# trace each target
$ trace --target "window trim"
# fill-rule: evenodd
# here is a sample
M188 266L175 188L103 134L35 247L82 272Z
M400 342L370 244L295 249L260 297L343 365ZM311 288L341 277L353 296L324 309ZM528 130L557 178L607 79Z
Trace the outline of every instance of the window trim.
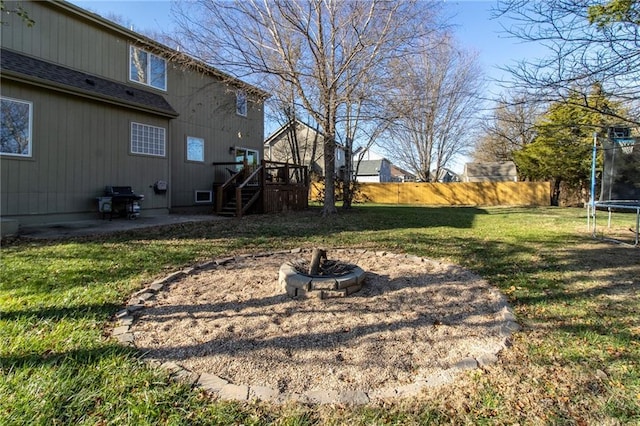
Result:
M192 136L187 136L185 144L185 159L187 162L200 163L205 163L205 139L200 137ZM200 142L202 153L201 159L197 159L189 158L190 148L190 142Z
M137 122L131 121L130 126L130 139L129 150L131 154L136 155L141 155L154 157L165 158L167 157L167 132L166 128ZM134 147L133 134L135 125L140 126L147 128L162 130L163 137L162 144L162 154L157 154L150 152L134 151Z
M5 100L22 104L26 104L28 107L28 154L13 153L7 152L0 152L0 156L5 156L17 158L33 158L33 102L15 98L4 96L0 96L0 101Z
M213 203L213 191L211 190L195 190L194 193L194 203L197 204L208 204ZM203 194L205 193L209 195L207 196L209 196L207 200L198 200L198 194Z
M236 114L243 117L247 117L248 109L248 101L246 91L239 89L236 92Z
M132 43L129 47L128 76L128 80L132 82L156 89L167 93L167 60L159 55L156 55L144 49L134 46ZM132 75L133 55L134 49L145 53L147 57L145 75L147 81L141 81L132 79ZM158 87L151 84L151 58L153 57L159 59L163 62L164 66L164 72L163 87Z
M234 157L237 162L243 162L245 156L249 157L248 156L249 152L254 153L256 158L254 164L253 160L248 166L256 165L260 164L260 151L256 149L239 146L234 146ZM242 156L242 160L239 159L239 151L243 151L246 153ZM244 166L239 164L235 167L239 172Z

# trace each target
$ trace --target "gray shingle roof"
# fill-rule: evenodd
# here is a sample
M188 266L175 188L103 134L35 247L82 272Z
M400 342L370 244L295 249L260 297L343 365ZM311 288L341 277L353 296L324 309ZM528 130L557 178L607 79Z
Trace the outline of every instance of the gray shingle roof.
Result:
M497 162L475 163L467 163L465 166L466 176L502 176L513 177L517 176L517 171L515 163L509 161L505 162Z
M375 176L379 175L379 172L382 166L382 159L378 159L376 160L364 160L360 162L358 169L358 175L363 176Z
M84 96L106 100L113 103L125 105L171 117L175 117L179 115L167 101L159 94L136 87L113 81L28 56L3 48L0 53L0 67L4 78L18 77L33 82L42 84L53 89L57 88Z

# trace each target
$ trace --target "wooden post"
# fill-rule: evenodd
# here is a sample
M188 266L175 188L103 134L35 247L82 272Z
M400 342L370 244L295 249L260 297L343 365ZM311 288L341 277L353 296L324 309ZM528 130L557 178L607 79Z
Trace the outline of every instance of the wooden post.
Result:
M222 211L224 200L224 189L223 185L218 185L216 193L216 213L220 213Z

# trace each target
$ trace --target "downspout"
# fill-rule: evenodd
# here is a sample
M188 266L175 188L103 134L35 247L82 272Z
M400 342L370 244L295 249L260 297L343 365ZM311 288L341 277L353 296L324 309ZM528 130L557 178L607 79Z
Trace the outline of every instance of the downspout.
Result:
M172 144L171 142L173 138L172 136L173 132L173 120L169 118L168 125L168 130L167 134L169 139L166 141L168 174L167 175L168 189L166 194L167 198L166 203L167 213L170 213L172 208L172 190L173 186L172 177L172 168L173 168L171 151L172 153Z

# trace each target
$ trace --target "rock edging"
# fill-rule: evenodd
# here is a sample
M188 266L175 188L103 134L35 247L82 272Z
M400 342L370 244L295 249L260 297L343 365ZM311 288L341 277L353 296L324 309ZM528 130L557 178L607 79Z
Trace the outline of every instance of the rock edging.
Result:
M464 371L484 367L498 361L499 352L509 346L512 334L521 329L504 295L500 294L499 310L495 313L502 322L500 329L501 342L491 350L464 358L447 368L423 377L416 377L413 383L399 386L370 390L351 390L340 392L334 390L314 389L301 394L297 393L283 393L269 387L247 384L235 384L214 374L206 373L195 373L172 361L163 362L159 360L145 359L149 364L165 370L173 380L200 387L213 396L223 400L246 401L257 400L275 403L283 403L290 401L311 404L333 404L360 405L375 401L416 396L425 388L436 387L452 382L458 374ZM156 294L166 289L167 285L188 275L195 274L241 259L262 257L280 254L294 254L304 252L300 247L296 249L254 254L248 254L231 257L219 258L177 271L153 282L141 290L134 293L123 309L114 314L114 327L111 334L120 344L135 347L135 337L131 330L137 314L147 306L152 306ZM354 252L361 254L370 253L376 256L396 256L412 262L425 263L436 262L432 260L412 255L390 253L385 251L374 252L355 248ZM361 286L364 275L356 271L356 284ZM451 264L450 271L454 272L463 268ZM351 249L336 249L337 254ZM296 292L293 296L306 296Z

